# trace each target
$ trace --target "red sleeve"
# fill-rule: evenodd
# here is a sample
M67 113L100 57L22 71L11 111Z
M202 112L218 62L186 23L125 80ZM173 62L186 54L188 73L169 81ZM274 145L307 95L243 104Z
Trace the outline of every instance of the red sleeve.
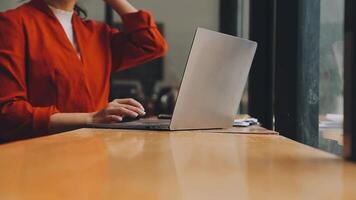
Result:
M163 56L168 50L168 46L165 40L161 34L158 30L152 16L149 12L143 11L139 11L135 13L130 13L122 16L122 20L126 31L124 32L120 32L114 28L112 31L112 44L113 70L123 70L150 60Z
M22 26L22 18L15 13L10 12L4 13L0 13L0 139L3 140L32 137L42 135L48 133L49 118L54 113L59 111L54 106L48 107L33 107L27 100L26 70L25 55L25 49L26 49L24 32Z

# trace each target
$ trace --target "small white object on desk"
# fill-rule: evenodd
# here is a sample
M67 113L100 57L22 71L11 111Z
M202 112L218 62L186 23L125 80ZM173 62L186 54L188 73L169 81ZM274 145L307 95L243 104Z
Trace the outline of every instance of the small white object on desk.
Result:
M246 127L254 125L259 125L258 119L254 118L248 118L244 119L235 119L234 122L233 126L236 127Z

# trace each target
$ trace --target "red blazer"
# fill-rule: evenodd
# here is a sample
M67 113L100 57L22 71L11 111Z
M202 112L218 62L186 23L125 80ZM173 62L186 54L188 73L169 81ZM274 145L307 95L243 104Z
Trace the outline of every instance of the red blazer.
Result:
M43 0L33 0L17 8L0 14L0 139L13 139L31 137L43 135L48 132L49 119L52 114L59 112L67 113L74 112L94 112L103 108L108 104L109 90L109 82L112 71L126 69L146 61L157 58L165 54L167 50L167 44L157 29L152 16L147 12L143 11L127 14L122 17L126 32L111 28L106 24L88 20L84 21L75 13L72 20L74 32L81 54L81 61L77 56L76 52L66 35L60 23Z

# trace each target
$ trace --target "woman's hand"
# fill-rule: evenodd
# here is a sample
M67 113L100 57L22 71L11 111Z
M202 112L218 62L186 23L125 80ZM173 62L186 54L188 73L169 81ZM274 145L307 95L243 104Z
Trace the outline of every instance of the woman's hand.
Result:
M102 0L109 5L121 16L125 14L137 12L139 11L134 7L126 0Z
M100 111L96 112L90 114L89 117L88 123L111 123L118 122L122 121L124 116L125 117L136 118L140 116L144 116L146 114L142 105L137 101L133 99L117 99L109 103L107 107Z
M108 104L106 108L97 112L89 113L56 113L51 116L50 115L49 128L50 133L56 133L84 127L85 127L90 123L109 123L118 122L122 121L125 116L136 118L136 117L145 115L146 114L143 107L140 103L133 99L116 99Z

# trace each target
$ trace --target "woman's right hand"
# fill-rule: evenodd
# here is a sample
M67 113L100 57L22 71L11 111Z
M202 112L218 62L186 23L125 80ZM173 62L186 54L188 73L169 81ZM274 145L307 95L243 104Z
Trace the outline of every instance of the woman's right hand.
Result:
M140 116L144 116L146 114L143 106L137 101L133 99L129 98L127 99L116 99L109 103L106 108L103 109L97 112L91 113L90 113L88 121L88 123L111 123L120 122L122 121L124 117L136 118Z
M102 0L109 5L121 16L125 14L136 12L139 11L134 7L126 0Z

